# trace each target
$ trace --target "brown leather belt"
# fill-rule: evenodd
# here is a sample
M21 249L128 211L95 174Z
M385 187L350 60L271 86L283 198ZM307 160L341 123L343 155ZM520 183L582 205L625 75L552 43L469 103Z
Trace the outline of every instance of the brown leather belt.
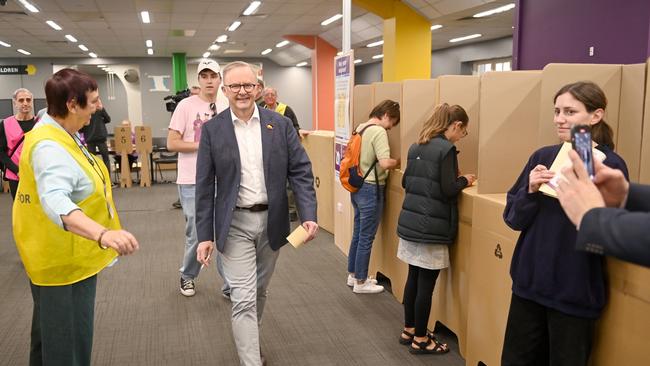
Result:
M237 207L239 206L235 207L240 210L246 210L252 212L259 212L268 210L268 204L255 204L255 205L248 207Z

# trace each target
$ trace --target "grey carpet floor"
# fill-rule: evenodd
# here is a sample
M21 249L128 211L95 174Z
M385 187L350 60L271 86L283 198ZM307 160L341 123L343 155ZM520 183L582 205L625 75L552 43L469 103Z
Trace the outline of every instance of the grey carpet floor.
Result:
M206 268L197 281L197 295L188 299L179 293L179 269L184 245L184 223L181 210L171 209L171 203L177 199L176 185L164 184L148 188L116 189L115 194L117 207L124 227L136 235L141 245L141 250L132 256L121 258L116 265L101 272L98 278L92 365L238 365L238 360L231 331L229 301L220 295L221 281L214 266ZM261 332L261 345L269 365L463 365L454 336L443 332L440 337L450 344L452 351L444 355L415 356L397 342L403 319L402 307L388 291L377 295L356 295L345 285L346 258L334 244L332 235L321 230L316 240L298 249L288 246L283 247L271 284ZM0 258L0 365L27 365L28 360L32 305L28 282L11 236L11 198L8 193L0 195Z

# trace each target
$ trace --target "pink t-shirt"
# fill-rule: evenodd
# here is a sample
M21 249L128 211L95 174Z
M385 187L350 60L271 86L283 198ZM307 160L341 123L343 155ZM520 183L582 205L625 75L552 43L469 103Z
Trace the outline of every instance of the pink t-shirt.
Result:
M169 129L177 131L182 135L182 140L188 142L200 142L201 126L213 117L213 112L210 108L210 103L203 100L198 95L194 95L182 100L177 106L172 116ZM187 153L179 152L178 159L178 167L177 184L195 184L197 152ZM228 107L227 100L225 104L218 99L216 105L216 115Z

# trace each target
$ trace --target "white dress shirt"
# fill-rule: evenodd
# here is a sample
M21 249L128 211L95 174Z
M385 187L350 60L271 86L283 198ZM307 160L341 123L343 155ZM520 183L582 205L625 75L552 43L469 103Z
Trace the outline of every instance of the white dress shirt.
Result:
M252 117L247 121L243 121L236 117L231 108L230 111L239 150L241 168L241 178L236 207L248 207L258 204L264 204L268 203L264 172L262 146L260 117L257 105L255 107Z

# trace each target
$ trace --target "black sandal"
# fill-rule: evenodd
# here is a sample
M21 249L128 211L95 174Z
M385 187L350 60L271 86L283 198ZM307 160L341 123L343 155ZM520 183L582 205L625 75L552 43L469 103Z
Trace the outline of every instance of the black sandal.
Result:
M399 339L399 343L403 345L409 345L412 343L414 336L414 334L409 332L405 330L403 330L401 334L407 336L408 338L408 339L403 337L400 335Z
M409 352L413 354L443 354L449 352L449 347L445 344L441 343L437 341L434 341L429 337L426 342L417 342L414 340L409 348ZM435 342L435 347L432 349L428 349L428 346L433 342ZM418 348L412 346L414 345Z

